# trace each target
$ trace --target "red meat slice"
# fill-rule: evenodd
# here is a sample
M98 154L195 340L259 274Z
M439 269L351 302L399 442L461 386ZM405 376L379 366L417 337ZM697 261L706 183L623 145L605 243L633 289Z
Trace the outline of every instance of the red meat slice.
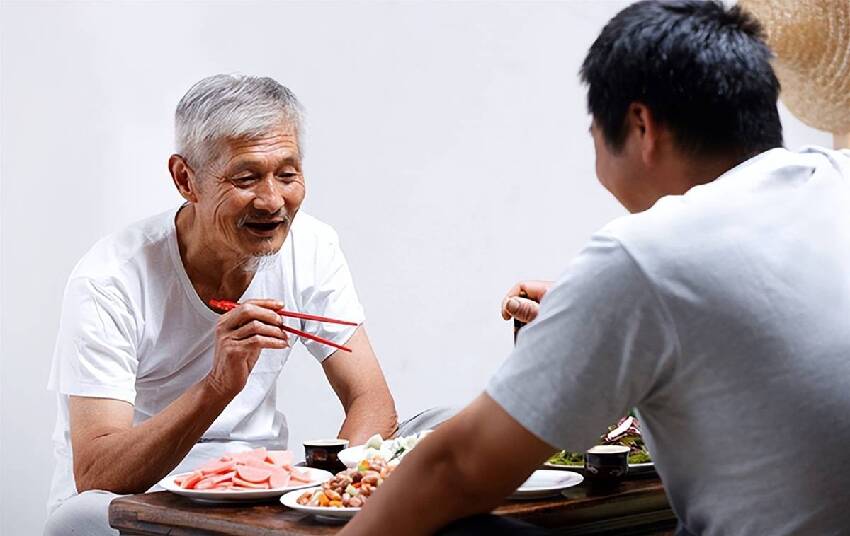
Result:
M231 481L234 476L236 475L236 471L232 471L224 474L216 475L208 477L217 485L221 483L227 482Z
M199 490L206 490L214 488L216 484L213 477L204 478L195 485L194 489Z
M234 487L240 487L258 489L268 489L269 485L267 481L266 482L258 483L247 481L242 479L238 476L234 476L232 480Z
M236 471L224 474L216 474L208 476L196 485L195 489L221 489L233 486L232 479L236 474Z
M214 460L206 464L199 469L202 473L206 475L213 474L218 474L230 472L234 470L235 466L234 462L228 461Z
M187 476L181 481L180 486L185 489L194 489L195 485L203 479L203 475L200 471L196 471Z
M293 452L286 450L270 450L267 454L267 460L274 465L280 467L287 465L291 465L293 461L294 457Z
M271 471L278 467L266 461L262 461L258 459L254 458L249 458L240 465L245 465L259 468Z
M245 463L249 460L253 460L264 461L267 456L267 450L263 447L250 451L235 453L231 453L230 455L233 461L239 463Z
M301 469L296 468L292 468L291 477L292 480L298 481L302 483L309 483L313 481L313 480L310 476L308 471Z
M267 482L271 475L271 471L268 469L245 465L237 465L236 470L238 477L243 480L254 483Z
M290 480L290 473L282 468L274 468L271 472L269 483L271 488L282 488L287 486Z

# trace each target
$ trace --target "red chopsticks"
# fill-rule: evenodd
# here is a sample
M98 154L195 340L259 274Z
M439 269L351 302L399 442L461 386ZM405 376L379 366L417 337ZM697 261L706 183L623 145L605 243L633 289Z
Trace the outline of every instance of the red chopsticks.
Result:
M279 309L275 311L278 315L288 317L353 326L358 326L356 322L335 319L321 316L295 312ZM280 326L285 331L344 351L351 352L351 349L347 347L326 339L286 326ZM209 301L209 305L214 308L226 312L232 310L240 304L230 301L213 299Z

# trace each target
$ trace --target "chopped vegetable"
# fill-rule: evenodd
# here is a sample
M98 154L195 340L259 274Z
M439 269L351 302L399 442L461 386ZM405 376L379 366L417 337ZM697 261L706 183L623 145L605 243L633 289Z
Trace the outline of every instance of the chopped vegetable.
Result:
M652 461L640 432L638 419L634 416L629 416L620 420L616 426L612 426L600 439L602 444L615 444L628 446L630 450L628 457L628 463L632 465L642 463L647 463ZM584 462L584 454L561 451L550 458L548 462L555 465L576 466L582 466Z

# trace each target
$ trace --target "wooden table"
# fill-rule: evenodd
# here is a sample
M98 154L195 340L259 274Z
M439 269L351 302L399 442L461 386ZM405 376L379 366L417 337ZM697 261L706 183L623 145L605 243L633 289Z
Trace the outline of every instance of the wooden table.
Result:
M321 523L310 516L287 509L278 502L247 505L214 505L200 504L168 492L157 492L146 494L125 496L112 501L109 510L109 523L123 535L222 536L296 536L337 534L342 525ZM604 494L592 494L584 484L565 491L563 497L529 501L509 501L495 510L496 514L511 516L538 525L557 529L558 534L672 535L675 527L675 517L668 504L660 481L656 478L625 480L615 491Z

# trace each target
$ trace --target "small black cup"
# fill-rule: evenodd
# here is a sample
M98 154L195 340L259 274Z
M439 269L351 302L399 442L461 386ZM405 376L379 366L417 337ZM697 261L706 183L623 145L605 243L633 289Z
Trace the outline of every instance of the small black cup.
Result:
M618 486L628 472L628 461L629 447L621 445L598 445L588 450L585 454L585 477L590 488L595 491L610 491Z
M339 460L338 456L339 452L348 447L349 442L345 439L319 439L319 440L304 441L305 455L305 461L307 466L328 471L334 473L345 470L346 466Z

